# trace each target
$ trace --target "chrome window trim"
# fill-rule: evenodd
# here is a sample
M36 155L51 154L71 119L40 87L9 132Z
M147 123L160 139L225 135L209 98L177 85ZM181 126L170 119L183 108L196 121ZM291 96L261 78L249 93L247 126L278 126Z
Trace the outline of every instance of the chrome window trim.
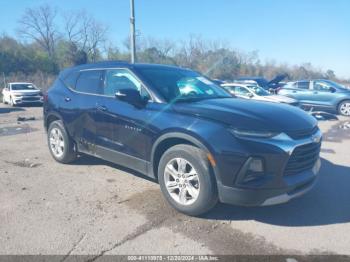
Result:
M139 77L135 74L128 68L124 67L112 67L110 68L101 68L83 69L78 71L78 72L93 71L99 71L116 70L120 69L125 70L127 70L131 75L135 77L135 79L141 83L142 87L144 87L149 95L151 99L147 102L155 102L154 96L152 94L149 90L149 89ZM80 94L95 96L102 97L114 98L113 96L107 95L96 94L78 91L74 89L65 83L64 80L60 79L67 88L73 92ZM80 74L76 81L77 83L80 76Z

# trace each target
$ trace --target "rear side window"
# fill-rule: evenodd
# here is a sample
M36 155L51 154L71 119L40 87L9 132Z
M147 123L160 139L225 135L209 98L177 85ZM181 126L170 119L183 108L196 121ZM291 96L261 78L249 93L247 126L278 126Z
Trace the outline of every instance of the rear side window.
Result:
M82 71L79 76L76 83L76 91L85 93L94 94L102 94L102 90L101 86L103 71L99 70L91 70L87 71Z
M309 81L304 81L302 82L298 82L296 83L296 87L300 89L309 89Z
M63 81L65 85L72 89L75 89L76 84L77 80L78 77L80 72L79 71L75 71L68 74L68 75Z

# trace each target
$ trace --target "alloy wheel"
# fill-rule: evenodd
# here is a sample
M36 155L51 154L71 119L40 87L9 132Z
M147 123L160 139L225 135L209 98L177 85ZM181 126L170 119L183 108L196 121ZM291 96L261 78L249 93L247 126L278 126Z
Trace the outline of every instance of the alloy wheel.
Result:
M51 129L49 137L50 148L52 152L56 158L60 158L63 156L64 152L65 145L64 140L62 133L57 127Z
M165 168L164 173L164 178L165 186L167 190L170 195L178 204L185 205L190 205L194 203L197 199L199 195L200 189L199 177L196 170L190 162L182 158L174 158L168 162Z
M341 114L348 116L350 115L350 102L344 102L346 103L342 103L339 110L340 110Z

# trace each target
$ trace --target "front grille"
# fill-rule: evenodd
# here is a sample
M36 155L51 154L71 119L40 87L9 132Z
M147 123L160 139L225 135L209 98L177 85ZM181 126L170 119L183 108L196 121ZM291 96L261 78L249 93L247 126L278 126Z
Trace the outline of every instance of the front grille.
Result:
M290 157L285 169L285 175L294 175L310 169L314 166L319 157L321 146L321 142L317 143L312 143L300 146L295 148L291 156Z
M287 135L293 139L295 139L296 140L305 138L310 137L318 131L318 126L316 126L310 129L301 130L297 131L293 131L287 132Z
M23 97L22 100L25 101L35 101L39 100L39 97Z

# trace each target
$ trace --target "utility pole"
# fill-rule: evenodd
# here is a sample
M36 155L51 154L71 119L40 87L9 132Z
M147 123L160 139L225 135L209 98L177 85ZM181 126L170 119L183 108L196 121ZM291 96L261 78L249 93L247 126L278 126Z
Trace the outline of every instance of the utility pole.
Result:
M6 79L5 74L6 73L2 72L3 79L4 87L6 87Z
M135 37L135 19L134 4L134 0L130 0L130 11L131 9L130 18L130 45L131 59L131 63L135 63L136 58L136 54Z

